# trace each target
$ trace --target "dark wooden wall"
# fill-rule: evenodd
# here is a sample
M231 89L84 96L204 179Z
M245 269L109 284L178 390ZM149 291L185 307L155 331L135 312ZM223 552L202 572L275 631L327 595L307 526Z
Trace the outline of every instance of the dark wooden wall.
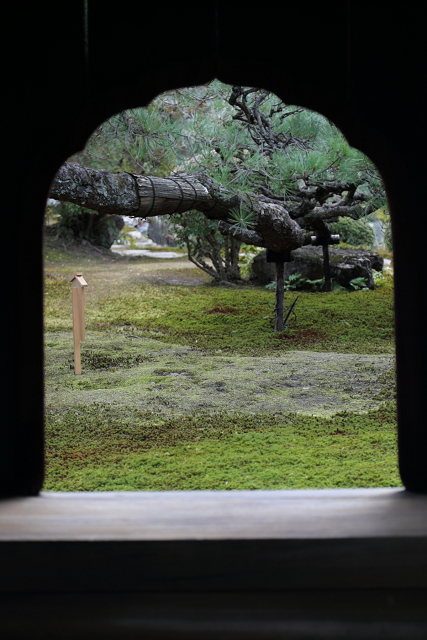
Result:
M422 3L401 4L356 2L300 3L274 2L258 4L219 1L169 3L141 2L108 3L88 0L88 58L85 54L84 2L10 4L2 11L4 38L9 43L3 55L2 182L1 308L0 325L2 383L0 445L0 496L36 496L43 483L43 393L42 232L45 204L51 180L63 161L82 148L95 127L114 113L148 103L156 95L170 88L200 84L216 77L224 82L266 87L288 102L319 111L339 125L351 144L369 155L379 167L386 185L392 213L395 272L396 341L398 373L399 460L403 483L412 492L427 493L427 428L424 413L427 394L427 306L424 251L427 225L424 197L426 168L425 113L422 95L426 83ZM163 594L156 594L152 576L143 596L127 583L131 572L120 559L115 569L129 592L102 577L102 588L88 593L94 557L109 579L116 574L106 544L77 542L70 553L66 543L20 541L12 535L0 544L2 571L1 623L3 638L51 637L250 638L391 637L404 639L425 637L425 583L414 580L425 562L425 497L407 495L397 501L419 500L422 536L408 528L390 546L369 551L369 539L345 541L346 551L329 540L330 556L319 583L307 581L306 588L271 583L272 577L262 562L251 562L252 582L231 593L226 578L220 589L197 556L194 540L188 553L174 550L166 567L172 572L195 567L209 583L206 592L194 584L186 594L173 584ZM305 534L294 543L309 550L291 557L299 576L298 561L309 576L318 559L317 546L301 542ZM389 549L385 567L405 577L379 585L377 563ZM144 542L137 555L132 551L128 565L146 570ZM247 545L238 541L228 544L237 563L243 560ZM276 561L262 535L252 543L266 549L271 563ZM220 571L228 556L222 551L214 569ZM207 562L214 559L209 544L203 547ZM73 586L67 579L67 573L83 577ZM119 541L116 548L119 559L128 548ZM16 500L23 514L27 513L27 501ZM381 512L378 517L388 531L388 518ZM87 547L87 559L72 554ZM335 579L331 566L347 583ZM355 566L362 578L351 577ZM45 585L52 574L56 581Z
M427 430L425 418L427 355L427 300L425 290L423 243L427 230L424 191L426 170L425 119L422 97L425 75L421 8L379 3L351 2L307 3L271 3L252 11L235 2L127 3L115 5L89 1L88 60L84 51L84 2L46 4L34 3L21 10L18 6L7 9L4 23L13 37L3 58L5 70L2 125L3 159L2 311L1 315L2 369L1 491L3 495L32 495L41 490L43 473L42 226L45 203L51 179L61 164L72 154L81 149L96 125L116 112L148 103L157 93L176 87L200 84L215 77L226 82L266 87L286 101L319 111L337 123L352 144L374 159L384 178L392 211L395 260L395 293L400 467L404 485L412 491L427 492Z

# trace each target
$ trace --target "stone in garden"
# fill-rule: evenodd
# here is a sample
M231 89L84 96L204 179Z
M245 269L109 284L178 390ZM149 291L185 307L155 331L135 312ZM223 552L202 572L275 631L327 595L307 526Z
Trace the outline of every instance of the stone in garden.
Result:
M255 256L251 264L250 279L256 281L257 284L268 284L275 280L276 274L276 269L274 263L267 263L266 258L266 252L264 251Z
M372 270L382 271L384 261L377 252L354 249L345 249L337 247L329 247L331 276L333 280L343 287L350 288L350 280L361 277L367 280L366 286L371 289L375 287ZM317 280L323 278L323 258L322 247L310 245L291 251L292 261L285 263L285 281L292 274L298 273L310 280ZM252 264L251 279L260 284L267 284L275 279L275 265L266 261L266 253L262 252L255 257Z

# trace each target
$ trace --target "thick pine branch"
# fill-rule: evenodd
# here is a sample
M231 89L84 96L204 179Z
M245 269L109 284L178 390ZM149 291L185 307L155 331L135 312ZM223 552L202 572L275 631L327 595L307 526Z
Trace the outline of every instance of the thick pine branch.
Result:
M104 213L141 217L165 215L193 210L201 211L210 219L227 220L231 212L240 205L240 196L219 188L206 176L202 174L164 178L137 176L125 173L113 174L107 171L84 167L76 163L66 163L57 174L51 187L50 196L58 200L71 202ZM302 245L303 233L298 223L292 220L284 206L270 201L263 196L254 196L251 200L251 206L255 217L254 230L263 240L265 246L274 250L293 249Z
M254 219L252 230L238 229L231 223L230 214L241 204L240 196L219 187L207 176L201 173L190 175L179 175L166 178L139 176L122 172L116 174L83 166L77 163L66 163L61 167L51 186L50 197L63 201L67 201L103 213L142 217L158 216L194 210L202 212L207 218L222 221L220 231L225 235L232 233L236 240L278 251L296 249L304 244L304 231L315 230L323 234L327 233L329 223L343 216L356 219L370 211L369 205L362 209L363 197L358 194L354 184L331 182L305 190L300 189L301 197L295 196L294 201L284 203L276 198L265 195L252 195L249 200ZM326 201L319 194L332 196L347 191L347 195L337 202L320 204L319 200Z

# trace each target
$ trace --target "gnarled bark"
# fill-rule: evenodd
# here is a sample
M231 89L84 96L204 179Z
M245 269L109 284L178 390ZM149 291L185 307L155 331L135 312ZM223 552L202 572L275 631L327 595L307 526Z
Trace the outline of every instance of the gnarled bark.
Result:
M123 172L117 173L87 167L75 162L64 163L57 173L51 186L50 197L62 201L67 201L104 213L141 217L149 217L183 212L194 209L202 212L210 219L226 218L229 211L239 204L239 197L219 188L207 177L202 174L186 176L173 176L165 178L139 176Z
M55 177L50 189L50 197L60 201L70 202L102 213L133 216L138 214L139 206L139 198L135 180L133 176L124 172L114 173L104 170L99 170L84 166L78 163L71 162L62 165Z
M210 219L222 220L226 223L231 211L240 204L239 196L219 187L203 174L173 176L165 178L138 176L122 172L117 174L102 170L85 167L77 163L65 163L58 172L51 187L50 197L63 201L68 201L104 213L141 217L148 217L196 210L200 211ZM283 204L262 196L254 196L251 200L253 212L255 216L254 229L246 233L254 239L251 243L278 251L285 249L295 249L303 244L304 236L301 228L297 221L292 219ZM229 224L221 227L221 233L228 234L233 226ZM236 235L234 227L233 234L236 240L247 241ZM244 231L239 229L239 235Z

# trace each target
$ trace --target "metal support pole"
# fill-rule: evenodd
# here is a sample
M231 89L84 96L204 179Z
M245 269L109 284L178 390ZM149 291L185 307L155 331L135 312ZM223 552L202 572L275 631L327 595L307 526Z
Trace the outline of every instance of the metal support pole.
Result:
M322 245L323 253L324 272L325 282L325 292L331 292L331 279L330 270L329 249L329 245L326 243Z
M275 308L275 331L284 331L284 261L274 263L276 264L276 285Z

